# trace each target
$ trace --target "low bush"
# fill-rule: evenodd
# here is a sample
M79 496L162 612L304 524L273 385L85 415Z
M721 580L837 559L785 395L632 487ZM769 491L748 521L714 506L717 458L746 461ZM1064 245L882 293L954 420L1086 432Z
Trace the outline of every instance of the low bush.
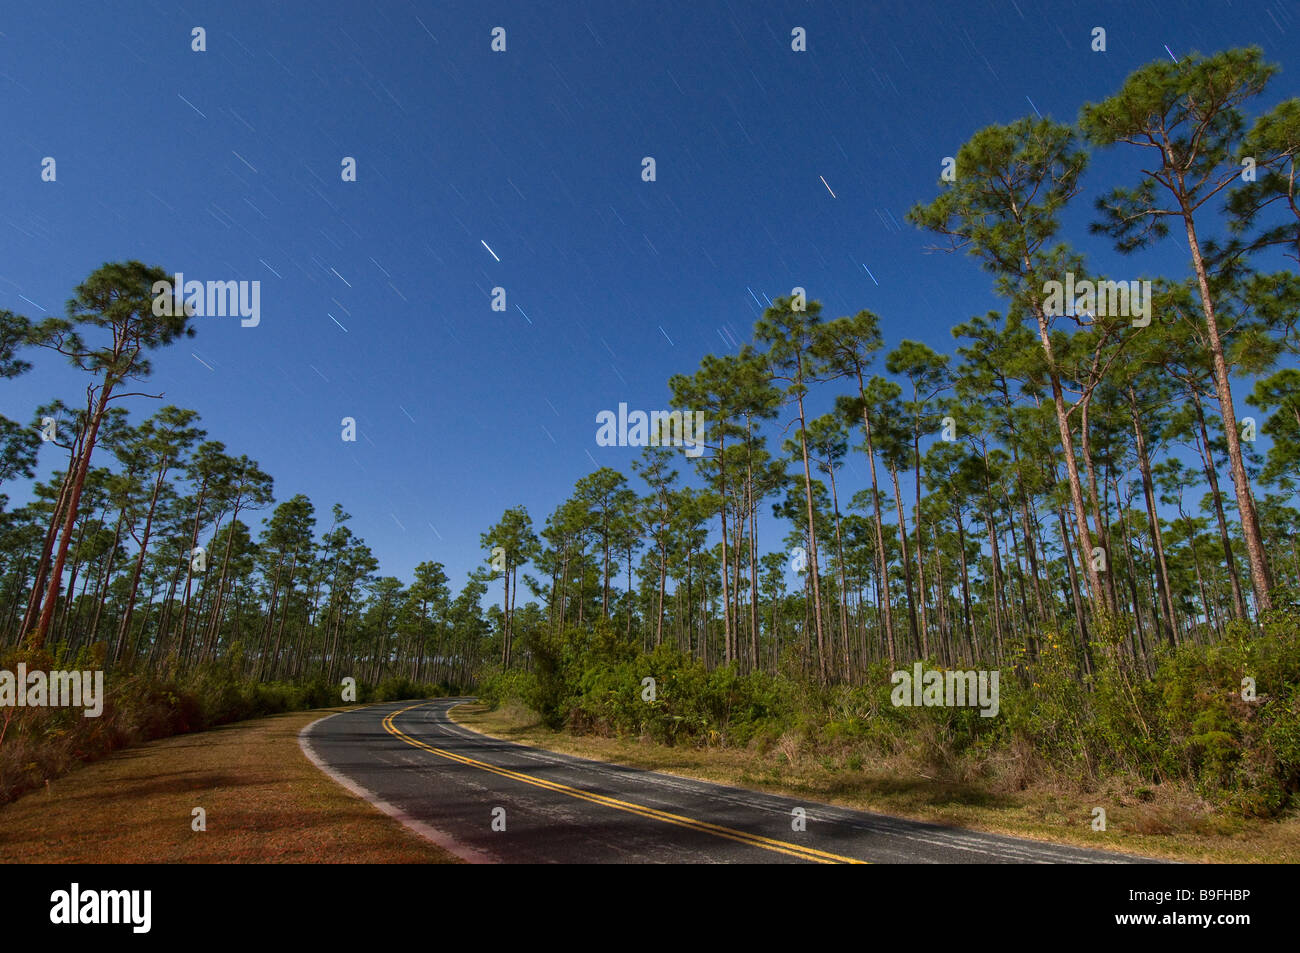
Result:
M1243 814L1272 817L1300 802L1300 611L1287 609L1267 613L1259 625L1234 624L1225 640L1210 647L1190 642L1158 654L1154 676L1139 667L1123 646L1129 620L1119 617L1097 625L1088 676L1071 640L1051 631L1036 639L1033 655L1023 651L1000 671L999 717L983 717L975 707L894 707L888 665L877 663L850 685L819 686L791 674L800 668L787 660L776 673L739 674L729 665L709 670L699 661L666 644L647 654L625 644L615 628L603 625L530 639L533 671L498 672L486 679L479 696L496 706L512 699L537 712L546 726L573 732L642 737L664 744L723 745L860 766L903 755L912 765L959 779L979 775L1021 788L1044 771L1088 788L1102 778L1123 779L1135 789L1172 780L1193 786L1203 796ZM1256 697L1243 697L1243 679L1253 679ZM934 659L924 662L927 670L941 667Z
M149 674L110 673L106 676L103 712L97 717L86 717L82 708L34 707L0 707L0 804L7 803L26 791L37 788L83 762L94 760L130 745L264 715L339 705L340 689L321 678L302 682L257 682L239 675L242 660L237 650L221 661L204 667L181 679ZM27 671L103 669L102 648L69 655L17 648L0 657L0 670L17 671L18 663L25 663ZM358 702L375 702L446 695L444 686L418 684L403 678L390 678L375 686L358 684Z

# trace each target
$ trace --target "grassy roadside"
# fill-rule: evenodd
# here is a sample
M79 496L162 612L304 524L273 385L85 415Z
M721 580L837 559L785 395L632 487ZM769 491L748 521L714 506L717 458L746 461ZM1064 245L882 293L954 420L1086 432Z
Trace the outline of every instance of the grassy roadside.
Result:
M319 863L457 863L458 859L423 839L341 787L311 763L298 746L298 731L305 725L341 708L281 714L168 738L122 750L79 769L0 808L0 856L6 863L219 863L242 862ZM193 808L206 810L206 831L191 830Z
M642 739L577 735L545 728L536 713L514 702L493 711L482 705L462 705L452 709L452 719L465 727L504 740L628 766L947 825L1188 862L1255 863L1300 863L1300 817L1292 815L1274 822L1225 816L1187 790L1173 789L1154 795L1150 801L1136 800L1124 790L1100 788L1086 795L1040 782L1018 791L1002 792L978 784L952 782L901 771L897 765L857 769L776 749L764 754L744 749L667 746ZM1091 828L1093 807L1106 809L1107 831L1094 833Z

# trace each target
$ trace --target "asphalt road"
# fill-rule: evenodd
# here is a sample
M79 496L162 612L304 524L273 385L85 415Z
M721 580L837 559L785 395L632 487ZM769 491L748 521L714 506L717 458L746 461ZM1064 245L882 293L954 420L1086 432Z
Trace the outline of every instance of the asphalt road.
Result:
M1142 858L951 828L602 763L505 742L473 732L450 721L447 711L467 698L377 705L328 716L302 729L303 751L332 777L416 831L469 861L493 863L1118 863L1149 862ZM804 810L804 830L795 830L795 808Z

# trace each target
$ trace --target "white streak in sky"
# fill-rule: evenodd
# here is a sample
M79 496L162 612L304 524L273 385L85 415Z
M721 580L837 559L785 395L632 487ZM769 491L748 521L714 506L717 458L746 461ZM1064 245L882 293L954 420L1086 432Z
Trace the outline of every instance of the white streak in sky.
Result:
M481 240L481 244L485 247L498 263L500 262L500 258L496 254L485 241Z
M185 97L178 93L178 97L193 109L197 113L203 118L206 119L206 115L196 107L187 99Z
M837 197L824 178L824 176L819 176L824 185L831 194L833 198L837 198Z
M145 192L156 200L174 214L175 213L175 209L167 203L158 195L150 190L145 189Z

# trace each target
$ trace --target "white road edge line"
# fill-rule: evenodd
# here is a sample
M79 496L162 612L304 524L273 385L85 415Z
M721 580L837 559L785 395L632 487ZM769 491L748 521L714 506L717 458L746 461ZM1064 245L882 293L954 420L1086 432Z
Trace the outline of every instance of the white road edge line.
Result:
M492 864L498 862L485 853L461 844L449 835L413 817L401 809L384 800L326 764L315 752L308 738L312 728L324 721L344 712L335 712L303 726L298 735L300 749L315 766L341 786L399 822L420 836L468 863L475 864Z

